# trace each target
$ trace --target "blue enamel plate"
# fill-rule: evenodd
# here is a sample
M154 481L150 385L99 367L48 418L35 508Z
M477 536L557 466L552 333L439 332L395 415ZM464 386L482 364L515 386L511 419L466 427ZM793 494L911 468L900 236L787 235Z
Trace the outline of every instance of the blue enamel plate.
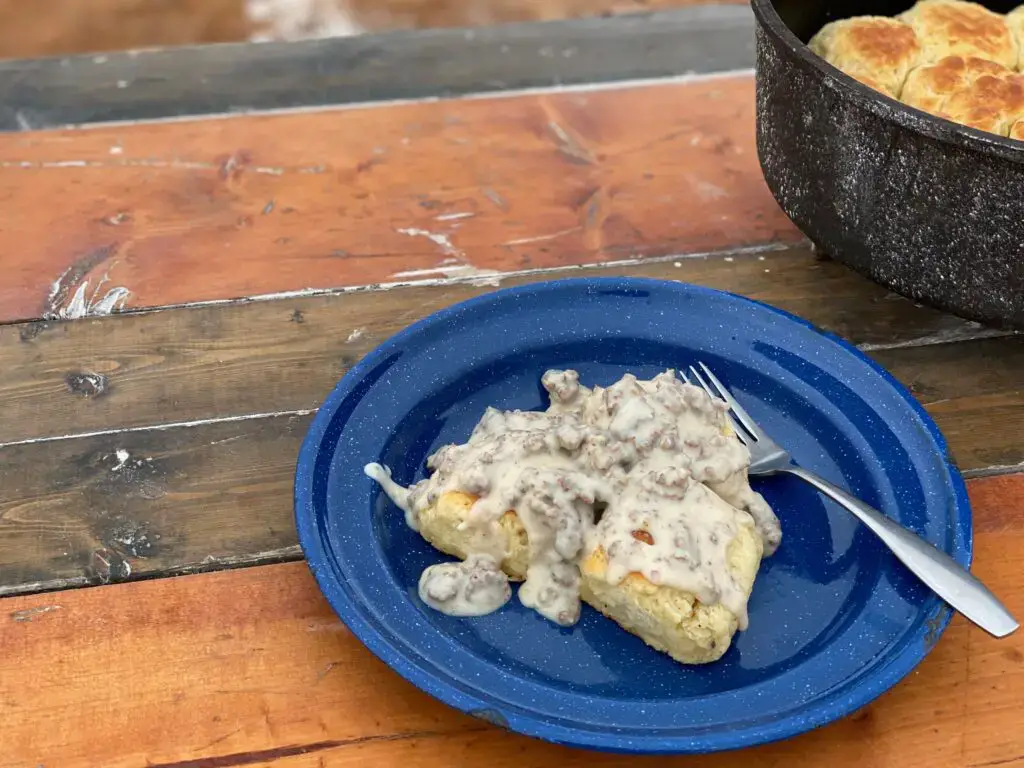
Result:
M971 552L971 516L964 486L936 426L904 388L856 349L790 315L748 299L700 287L643 279L567 279L498 291L451 307L420 321L378 347L345 376L320 409L301 448L296 475L295 502L299 539L320 587L344 623L368 648L409 681L452 707L531 736L578 746L625 752L711 752L783 739L841 717L868 703L909 673L933 647L949 620L949 611L854 518L793 478L780 477L755 484L777 511L783 527L782 548L761 566L749 605L750 625L718 663L683 667L586 606L577 626L562 629L512 599L502 610L481 618L452 618L426 607L416 595L421 570L446 559L406 526L403 515L362 472L368 461L386 464L402 485L424 478L426 457L444 444L465 441L486 407L542 410L548 403L539 379L548 368L574 368L587 385L609 385L629 371L642 378L704 360L759 422L805 466L848 489L968 565Z

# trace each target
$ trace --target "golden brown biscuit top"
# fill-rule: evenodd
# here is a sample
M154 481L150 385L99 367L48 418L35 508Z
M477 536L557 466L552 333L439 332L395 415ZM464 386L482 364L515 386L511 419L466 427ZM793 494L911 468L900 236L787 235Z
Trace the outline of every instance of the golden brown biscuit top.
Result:
M940 112L940 116L971 127L1005 136L1009 133L1010 127L1024 110L1024 81L1018 76L1007 78L1000 78L986 75L978 79L969 87L951 95L946 101Z
M922 47L922 62L931 63L952 55L982 57L1011 68L1016 68L1019 57L1017 43L1004 17L989 10L978 4L961 0L920 0L916 5L898 17L913 28Z
M907 74L917 62L921 50L913 29L899 20L876 16L863 16L833 22L822 28L809 44L810 49L841 70L870 86L894 96L898 95Z
M932 113L941 110L946 100L954 94L970 88L981 78L1000 79L1013 75L1012 71L994 62L975 57L949 56L934 64L918 67L909 74L903 89L901 98L904 103Z
M913 58L920 48L915 33L911 27L897 20L884 17L861 17L840 22L843 26L837 33L836 47L842 47L844 53L854 56L871 65L896 67Z
M1024 5L1021 5L1005 17L1006 24L1010 29L1015 38L1018 49L1018 70L1024 71Z
M923 88L919 91L915 91L918 82L913 72L904 93L904 102L926 110L946 119L981 130L1007 136L1014 122L1024 115L1024 76L1007 71L993 73L977 68L971 73L969 67L955 68L946 61L946 67L934 67L939 70L946 69L933 79L932 85L938 84L939 88L929 91Z
M1016 122L1012 127L1009 134L1010 138L1022 141L1024 141L1024 118Z

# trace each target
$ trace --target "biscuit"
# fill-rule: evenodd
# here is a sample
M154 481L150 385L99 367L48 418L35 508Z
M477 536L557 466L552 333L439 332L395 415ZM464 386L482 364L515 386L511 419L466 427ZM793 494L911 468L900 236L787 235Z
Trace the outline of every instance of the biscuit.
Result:
M910 73L904 86L901 99L905 104L935 114L940 112L949 98L955 94L968 90L980 79L999 80L1013 73L1010 70L996 63L984 59L973 57L949 56L936 63L919 67Z
M1024 113L1024 76L1014 74L1003 78L987 76L980 77L970 86L951 95L942 106L937 114L942 117L970 127L1008 137L1012 126Z
M1019 56L1017 43L1004 17L989 10L978 4L961 0L920 0L912 8L897 17L911 26L915 32L922 49L920 60L922 64L934 63L949 56L977 57L987 59L1012 69L1017 68Z
M419 533L437 549L460 559L465 559L473 549L472 532L459 526L467 519L470 509L476 501L475 496L459 492L449 492L441 495L437 502L418 513ZM509 511L503 515L498 524L501 531L506 537L506 555L500 566L512 580L522 581L525 577L529 560L529 545L526 531L514 511Z
M699 664L716 661L726 652L739 625L739 619L723 606L703 604L691 593L652 583L640 574L632 573L616 585L605 580L608 560L603 550L599 545L583 559L581 570L581 598L650 645L684 664ZM420 534L440 551L464 559L472 549L472 535L467 528L460 528L475 500L474 496L459 492L442 494L437 503L419 512L418 521ZM749 596L764 552L761 538L751 524L738 526L736 536L727 549L730 571ZM525 577L530 554L527 533L515 512L509 511L498 521L507 541L507 554L500 565L511 579L522 581Z
M810 49L834 66L863 83L894 98L898 97L909 72L917 64L921 49L913 29L903 22L886 17L864 16L832 22L821 29L809 43Z
M1024 72L1024 5L1022 5L1006 15L1006 23L1014 36L1018 50L1018 62L1017 66L1018 70Z
M848 72L849 75L862 84L874 90L896 98L896 95L882 82L869 75L861 74L855 74Z
M727 651L740 624L739 618L721 604L703 604L691 593L668 586L654 584L639 573L631 573L616 584L607 580L608 556L599 545L581 563L581 595L583 600L652 647L685 664L702 664L716 661ZM763 551L762 541L752 523L737 525L736 535L727 547L728 568L735 582L749 598L761 562ZM708 496L721 504L726 503L708 491Z
M1024 141L1024 118L1016 122L1012 127L1009 134L1009 138Z

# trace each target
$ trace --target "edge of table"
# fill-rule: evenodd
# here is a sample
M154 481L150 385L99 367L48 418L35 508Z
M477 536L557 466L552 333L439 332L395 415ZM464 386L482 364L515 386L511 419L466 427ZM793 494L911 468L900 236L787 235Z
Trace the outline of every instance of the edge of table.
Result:
M505 25L475 29L432 29L296 42L222 44L54 58L0 61L0 131L21 131L118 121L135 121L411 99L443 98L470 94L612 82L748 69L754 62L753 16L745 3L688 7L669 12Z

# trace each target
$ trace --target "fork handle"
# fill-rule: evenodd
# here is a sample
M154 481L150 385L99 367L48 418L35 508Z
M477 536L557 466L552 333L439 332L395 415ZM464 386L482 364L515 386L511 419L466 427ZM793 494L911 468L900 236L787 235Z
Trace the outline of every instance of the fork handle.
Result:
M947 554L889 518L821 477L800 467L791 466L781 470L807 482L852 513L884 542L902 563L952 607L995 637L1004 637L1017 630L1020 625L987 587Z

